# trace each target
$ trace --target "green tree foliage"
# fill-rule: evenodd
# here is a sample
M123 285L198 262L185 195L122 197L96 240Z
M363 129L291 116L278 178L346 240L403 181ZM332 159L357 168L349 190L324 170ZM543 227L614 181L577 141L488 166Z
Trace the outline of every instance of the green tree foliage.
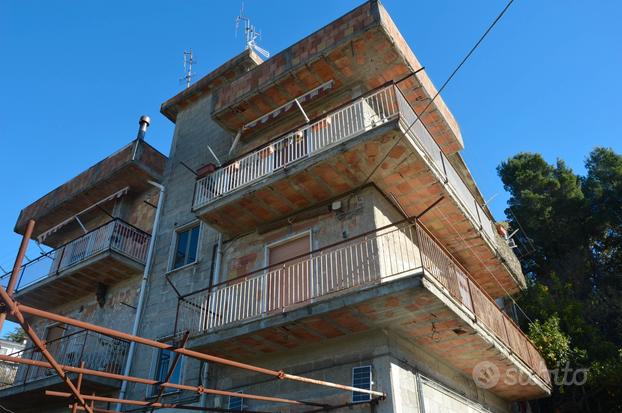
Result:
M18 343L23 343L26 338L26 334L24 330L20 327L16 327L10 332L6 334L5 338L10 341Z
M589 368L586 386L555 386L553 398L540 402L541 411L579 412L622 412L622 157L611 149L596 148L587 156L585 176L577 176L561 159L551 166L539 154L519 153L498 166L498 172L510 197L506 214L513 229L520 229L515 237L521 247L523 269L529 281L528 288L519 299L520 305L534 322L528 327L530 336L540 349L551 370L568 362L574 368Z

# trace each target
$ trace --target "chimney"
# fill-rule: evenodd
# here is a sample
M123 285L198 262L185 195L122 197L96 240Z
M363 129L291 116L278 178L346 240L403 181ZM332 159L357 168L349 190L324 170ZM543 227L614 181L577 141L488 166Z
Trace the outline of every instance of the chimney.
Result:
M137 139L142 140L144 140L146 131L150 124L150 120L149 116L144 115L140 117L139 122L139 129L137 135Z

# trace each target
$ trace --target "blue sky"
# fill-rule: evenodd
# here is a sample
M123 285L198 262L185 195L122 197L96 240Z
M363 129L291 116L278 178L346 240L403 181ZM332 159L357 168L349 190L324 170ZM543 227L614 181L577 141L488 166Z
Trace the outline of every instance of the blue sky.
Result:
M0 196L0 266L11 267L20 238L11 231L20 209L133 139L141 113L153 117L147 140L167 154L174 126L158 112L161 103L181 90L182 50L193 47L199 78L243 49L242 35L235 36L234 21L241 3L234 1L218 2L193 0L177 1L0 1ZM442 95L461 126L466 148L463 154L486 199L498 195L489 205L498 219L502 218L507 197L494 169L503 160L520 151L541 152L550 163L561 157L580 174L585 156L595 146L609 146L622 153L621 99L622 37L622 1L583 2L575 0L516 0L510 10ZM387 0L383 3L433 80L439 86L504 5L503 1L493 0L419 2L410 0ZM259 44L274 54L357 6L361 1L316 0L307 2L246 0L244 9L264 35Z

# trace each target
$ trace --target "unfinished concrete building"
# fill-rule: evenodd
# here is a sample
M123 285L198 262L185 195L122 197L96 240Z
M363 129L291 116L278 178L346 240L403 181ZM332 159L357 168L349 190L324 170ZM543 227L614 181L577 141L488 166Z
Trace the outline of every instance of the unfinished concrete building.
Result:
M371 0L265 61L247 49L161 105L161 112L176 125L165 172L150 164L150 176L119 175L119 183L78 204L78 191L59 189L51 202L45 197L22 212L16 231L32 216L45 223L38 233L51 247L61 246L79 231L85 221L66 221L85 208L96 223L103 223L99 208L90 208L97 197L132 223L149 234L151 215L140 225L132 221L149 187L145 182L162 174L164 191L138 335L176 344L188 332L186 348L270 368L383 392L387 398L373 399L366 394L279 380L183 357L170 372L172 353L138 346L128 363L131 375L232 391L285 397L343 406L343 411L416 412L509 412L524 408L514 402L548 396L552 386L542 356L495 301L526 286L517 260L490 213L460 153L464 144L456 121L435 88L383 6ZM103 271L111 272L107 298L128 285L135 294L143 262L109 249L100 259L108 264L93 267L89 258L66 275L39 282L18 290L16 298L52 309L69 289L84 291L84 302L57 308L61 313L87 311L102 324L128 330L128 322L114 318L96 303ZM215 397L167 389L162 400L237 411L306 411L311 409L235 397ZM119 392L121 398L154 400L160 393L158 386L93 383ZM131 184L122 179L141 181L132 205L110 197ZM2 401L29 390L28 383L0 390ZM149 160L164 164L164 156L154 154Z
M41 255L23 265L19 274L14 297L19 302L82 320L129 332L133 326L137 295L146 261L159 191L151 182L161 182L167 158L144 141L142 136L21 210L15 229L17 233L23 234L29 219L37 220L32 239L41 244ZM122 372L127 359L129 343L97 333L39 319L31 321L34 328L60 364L77 367L83 362L87 368L116 373ZM0 404L16 412L67 411L67 401L52 398L44 396L45 389L64 389L64 385L52 369L1 362L0 369L3 376L12 378L0 390ZM83 386L85 391L117 395L121 382L86 376ZM37 348L30 343L16 355L25 358L43 360ZM2 276L2 286L6 287L10 273Z
M247 49L162 105L161 112L176 124L165 182L166 191L152 277L140 334L172 341L190 330L189 348L261 365L344 383L371 386L389 395L375 407L379 411L478 411L511 411L511 401L545 397L551 389L543 358L510 318L494 303L496 299L526 286L518 261L497 228L459 152L464 146L458 125L441 98L435 99L420 120L412 124L437 91L382 5L371 0L264 62ZM271 381L227 368L181 364L177 378L244 393L285 394L299 399L362 402L368 395L339 394L312 386ZM522 379L520 384L503 379L487 390L477 386L471 373L481 361L491 362L503 374L512 370ZM199 401L209 406L274 411L278 406L222 397ZM134 372L157 373L157 355L135 360ZM180 401L189 396L179 393L166 396ZM182 297L171 293L164 274Z

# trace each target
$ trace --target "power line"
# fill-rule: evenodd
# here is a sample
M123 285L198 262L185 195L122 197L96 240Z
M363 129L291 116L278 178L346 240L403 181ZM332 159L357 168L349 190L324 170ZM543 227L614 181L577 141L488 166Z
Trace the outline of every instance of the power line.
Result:
M514 304L526 318L531 324L533 321L519 305L516 301L508 291L494 274L488 267L481 258L466 241L462 235L455 227L449 219L442 210L440 207L436 210L440 212L443 219L448 223L451 228L459 237L463 245L466 246L473 256L475 256L485 269L493 278L501 288Z
M469 51L452 72L425 107L421 112L421 114L416 114L416 118L400 136L368 176L364 182L366 183L387 158L393 149L398 145L401 140L417 122L421 120L421 116L426 113L426 112L435 100L445 88L457 73L471 56L503 16L515 0L510 0L502 10L488 27L475 44Z

